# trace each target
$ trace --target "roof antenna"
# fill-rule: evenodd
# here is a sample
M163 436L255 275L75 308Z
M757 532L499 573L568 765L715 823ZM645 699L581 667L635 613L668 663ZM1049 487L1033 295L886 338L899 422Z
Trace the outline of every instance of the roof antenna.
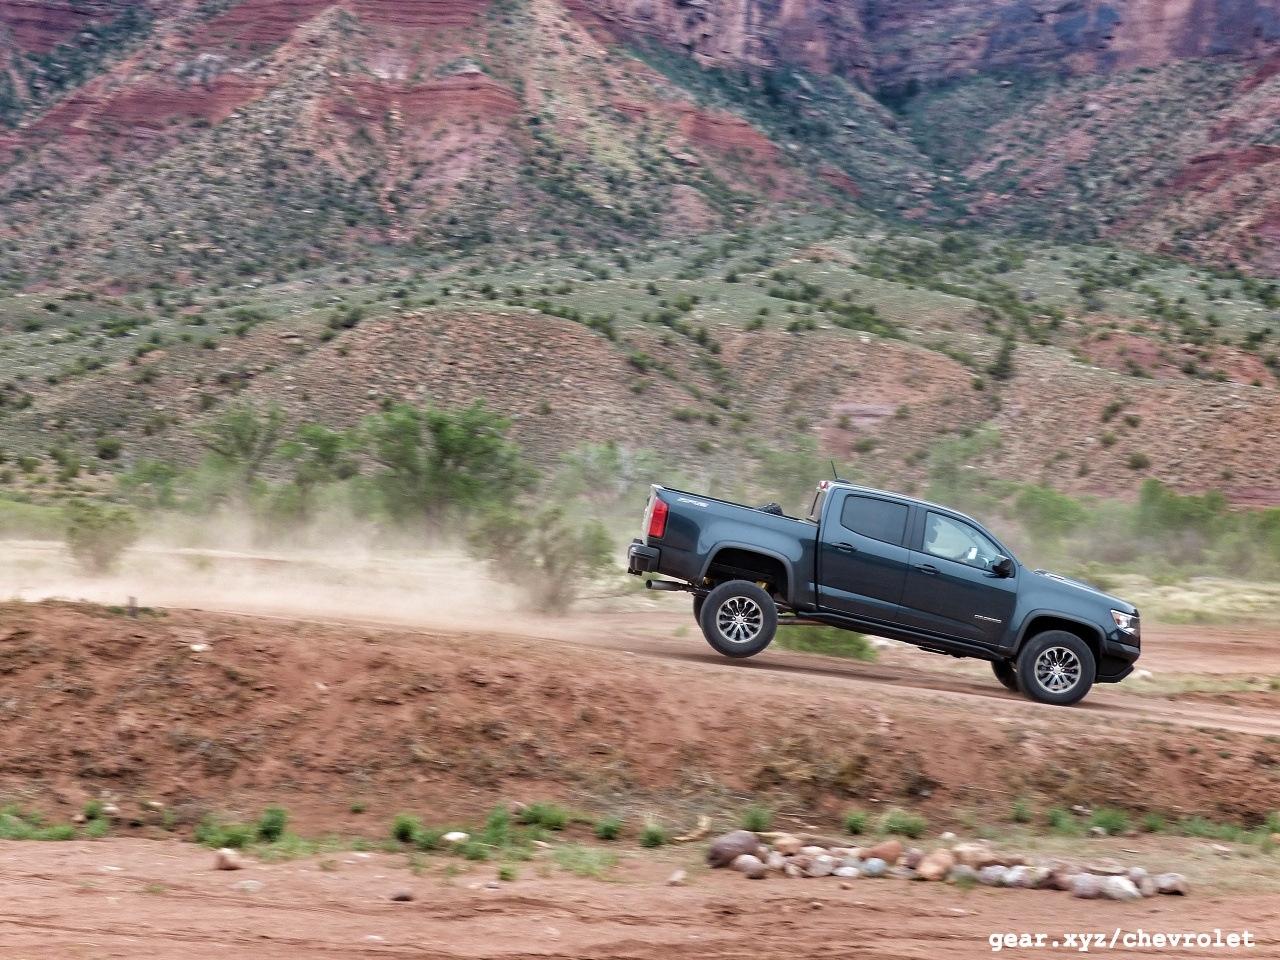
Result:
M839 477L836 466L833 460L829 460L831 467L834 481L838 483L842 483L846 482Z

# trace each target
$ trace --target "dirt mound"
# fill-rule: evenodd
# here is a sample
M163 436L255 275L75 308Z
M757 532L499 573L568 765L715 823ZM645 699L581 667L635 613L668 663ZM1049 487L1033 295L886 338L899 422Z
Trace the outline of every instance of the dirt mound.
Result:
M357 799L377 818L405 808L429 811L434 819L473 818L503 799L557 798L599 809L660 812L681 822L695 811L740 805L742 796L775 796L807 815L837 817L849 804L918 805L947 822L965 807L994 817L1018 796L1255 819L1273 807L1277 749L1262 738L1237 734L1228 752L1209 733L1088 722L1088 710L1051 711L1010 699L902 698L889 688L870 702L855 689L817 682L810 676L702 664L700 655L668 661L529 638L415 632L181 612L130 619L102 608L48 603L0 607L0 669L8 692L0 703L0 792L24 803L68 812L105 788L120 794L131 811L153 798L192 818L211 808L245 811L270 800L287 803L306 830L359 830L368 824L349 810Z

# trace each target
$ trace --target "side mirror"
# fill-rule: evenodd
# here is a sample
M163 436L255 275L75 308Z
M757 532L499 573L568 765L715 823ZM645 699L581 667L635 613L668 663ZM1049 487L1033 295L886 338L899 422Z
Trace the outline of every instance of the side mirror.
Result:
M1005 578L1011 577L1015 570L1015 563L1011 558L1002 556L995 561L992 565L992 570L998 577Z

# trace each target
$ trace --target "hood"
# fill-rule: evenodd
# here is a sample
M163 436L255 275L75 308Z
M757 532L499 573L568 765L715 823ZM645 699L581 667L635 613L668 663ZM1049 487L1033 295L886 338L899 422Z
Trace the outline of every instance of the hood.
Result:
M1055 582L1065 589L1084 593L1097 600L1106 602L1112 608L1125 613L1138 614L1137 608L1132 604L1122 599L1104 592L1084 582L1067 577L1057 573L1041 569L1036 569L1034 574Z

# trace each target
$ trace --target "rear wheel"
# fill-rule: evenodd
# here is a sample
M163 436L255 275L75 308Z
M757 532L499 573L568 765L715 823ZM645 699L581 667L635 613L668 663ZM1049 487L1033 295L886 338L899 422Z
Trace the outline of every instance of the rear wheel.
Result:
M998 681L1006 688L1017 693L1019 689L1016 668L1013 661L1005 660L992 662L993 673Z
M1080 637L1065 631L1052 630L1036 635L1024 645L1017 658L1017 677L1020 691L1029 698L1039 702L1065 706L1077 703L1088 693L1094 682L1096 670L1096 662L1093 653Z
M767 592L755 584L745 580L735 580L719 585L707 595L700 611L699 622L705 637L713 648L723 655L734 658L745 658L757 654L767 648L776 633L778 616L776 604Z

